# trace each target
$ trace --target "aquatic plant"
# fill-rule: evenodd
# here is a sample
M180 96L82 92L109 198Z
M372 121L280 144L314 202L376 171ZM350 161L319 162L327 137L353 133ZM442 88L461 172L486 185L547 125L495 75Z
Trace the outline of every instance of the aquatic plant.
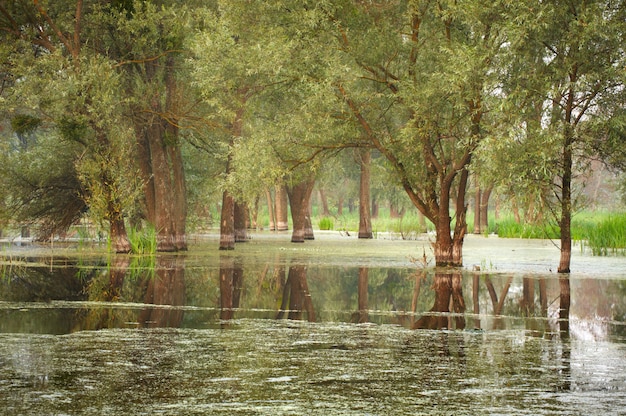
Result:
M587 228L587 243L594 255L626 254L626 214L619 214L610 216L604 219L594 226Z
M131 252L135 254L155 254L156 252L157 244L156 231L154 227L150 225L146 225L141 228L131 227L128 234L131 247Z
M334 223L332 218L328 217L324 217L322 218L321 218L318 224L320 230L333 230L334 226Z

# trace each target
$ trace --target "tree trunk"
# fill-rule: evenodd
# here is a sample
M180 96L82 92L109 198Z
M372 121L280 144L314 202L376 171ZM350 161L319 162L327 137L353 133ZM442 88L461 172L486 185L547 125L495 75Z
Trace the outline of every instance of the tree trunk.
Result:
M488 232L489 228L488 211L489 213L489 201L491 193L493 189L493 186L489 186L489 187L483 190L481 194L480 211L481 218L480 221L480 232L484 233Z
M276 230L275 209L270 190L268 189L265 190L268 209L269 221L269 230L272 231Z
M311 179L305 180L293 186L287 187L287 192L289 196L289 202L291 210L293 228L291 242L298 243L305 241L305 232L306 218L309 212L308 206L310 197L316 180L312 177Z
M321 187L319 190L320 201L322 206L322 211L321 215L327 217L331 215L330 212L328 204L328 199L325 192Z
M129 253L131 250L131 246L127 234L123 218L115 218L109 219L110 227L110 234L111 248L117 253Z
M481 224L482 217L481 214L481 191L480 186L476 185L474 201L474 221L473 234L480 234L482 229Z
M185 225L187 213L183 164L178 142L178 131L174 125L157 115L166 113L175 114L174 104L176 91L173 63L171 56L166 59L164 76L166 95L165 110L161 103L161 97L156 93L149 98L150 114L146 115L144 109L137 109L135 127L140 166L143 177L147 220L154 225L157 232L157 251L173 251L187 249ZM163 81L156 78L162 62L153 61L144 63L148 81L157 84Z
M371 165L371 151L368 149L362 149L360 152L360 187L359 210L359 227L358 238L369 239L373 238L370 205L370 187Z
M288 205L289 205L287 193L285 186L276 186L275 197L276 231L285 231L289 229L288 220Z
M223 191L223 198L221 210L220 227L220 239L219 250L233 250L235 247L235 237L234 214L234 209L235 203L233 198L227 191Z
M233 218L234 232L234 240L237 244L237 242L247 242L247 220L248 212L247 207L245 203L235 202L234 205L233 212L234 220Z
M569 273L570 269L572 244L571 237L572 194L571 196L572 167L573 162L572 147L573 138L569 128L567 128L563 153L563 172L561 190L561 207L560 230L560 238L561 242L560 253L560 260L558 270L559 273Z
M305 240L315 240L312 222L312 209L310 200L311 200L310 194L308 199L307 206L307 213L305 217L305 219L304 236Z

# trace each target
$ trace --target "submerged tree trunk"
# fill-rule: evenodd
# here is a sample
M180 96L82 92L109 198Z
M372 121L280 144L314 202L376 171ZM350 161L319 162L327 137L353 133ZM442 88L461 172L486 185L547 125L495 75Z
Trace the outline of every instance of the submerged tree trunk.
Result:
M371 151L368 149L362 149L360 152L360 187L359 210L359 227L358 238L369 239L373 238L370 205L370 187L371 165Z
M224 191L221 210L220 223L220 237L219 250L233 250L235 247L235 237L234 214L234 207L235 203L233 198L228 191Z
M235 202L234 205L234 242L247 242L247 220L248 212L247 207L245 203Z
M287 187L287 192L289 196L289 202L291 210L293 227L291 242L298 243L305 241L305 236L306 218L309 214L309 201L315 182L315 178L310 178L299 183L293 186Z

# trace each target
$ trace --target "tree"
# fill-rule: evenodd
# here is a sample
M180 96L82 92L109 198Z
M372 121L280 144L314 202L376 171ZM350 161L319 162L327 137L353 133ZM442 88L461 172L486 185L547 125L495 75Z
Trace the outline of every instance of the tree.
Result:
M71 147L76 153L70 156L78 169L77 175L84 190L75 194L82 196L98 218L109 222L110 237L115 251L126 252L130 250L123 217L124 199L133 195L132 170L122 169L119 164L130 156L124 144L127 131L121 126L120 99L115 92L120 83L110 61L104 57L92 54L83 47L85 21L83 0L78 0L59 3L48 7L37 2L30 4L24 1L0 5L3 33L12 40L11 59L13 65L10 69L13 78L21 81L12 83L8 103L36 113L55 128L62 139L79 145ZM61 221L66 227L72 224ZM63 154L60 160L67 160Z
M470 164L473 153L483 137L493 85L493 66L502 41L499 25L503 6L500 2L486 6L477 2L418 1L407 4L373 4L344 2L331 16L340 50L338 59L341 63L333 85L345 106L343 111L359 128L364 145L378 149L394 166L402 186L417 209L436 225L436 240L433 244L437 266L462 266L462 248L466 227L466 207L465 198ZM454 219L449 215L452 208Z
M523 62L514 58L511 71L513 83L522 87L515 89L512 95L516 106L524 105L534 110L535 118L526 132L542 138L542 145L534 155L546 155L550 163L537 159L532 166L552 172L550 178L556 178L550 185L554 197L553 211L560 230L561 255L558 269L559 273L569 273L571 258L571 221L576 202L574 186L577 173L586 170L586 158L594 154L591 133L597 132L598 126L610 124L613 117L623 108L624 82L623 69L626 64L623 43L626 26L626 6L623 1L552 1L539 4L532 2L520 3L516 12L517 34L510 51ZM536 78L528 80L528 72Z

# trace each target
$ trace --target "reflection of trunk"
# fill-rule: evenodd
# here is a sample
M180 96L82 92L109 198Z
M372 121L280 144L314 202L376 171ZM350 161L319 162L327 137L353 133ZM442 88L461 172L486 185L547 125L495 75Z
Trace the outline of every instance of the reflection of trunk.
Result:
M287 304L289 304L288 319L297 320L303 319L303 312L307 311L307 320L314 323L316 320L315 312L310 295L306 278L306 266L302 265L292 265L289 269L287 280L284 287L284 291L280 310L277 315L277 319L280 319L284 314ZM290 300L287 303L287 298Z
M479 293L480 283L480 275L476 272L473 276L473 289L472 293L473 307L473 312L476 317L474 320L474 329L481 329L481 324L479 316L480 314Z
M306 219L309 214L309 201L314 186L315 180L314 178L310 178L286 189L289 196L289 201L291 209L293 228L291 241L295 243L304 242L305 238Z
M451 307L455 314L463 314L466 309L462 291L462 274L459 272L436 272L435 274L433 287L435 291L435 302L429 313L423 316L413 324L413 329L442 329L450 327L451 323L447 314L451 311ZM465 319L463 315L455 317L456 329L462 329L465 327Z
M535 297L534 284L534 280L529 277L523 277L523 296L521 304L522 310L523 315L528 317L534 315L535 308L535 303L534 299Z
M571 299L570 288L570 281L568 275L563 275L559 277L560 295L559 320L559 324L561 335L564 339L569 337L569 316Z
M275 188L275 209L276 231L283 231L288 230L288 203L289 205L288 199L287 192L284 186L280 185Z
M357 323L364 323L369 322L368 303L368 281L369 269L365 267L359 267L358 280L357 292L358 298L358 311L353 320L353 321Z
M146 304L174 306L184 306L185 300L184 258L178 257L157 257L156 276L149 281L145 299ZM175 308L150 308L145 310L141 313L139 322L147 327L179 327L183 319L184 310Z
M243 268L241 262L237 261L232 257L228 256L220 257L220 319L226 321L234 318L234 310L239 307L240 299L240 294L243 281Z
M373 238L370 205L370 181L371 159L371 151L368 149L362 149L360 152L360 187L359 210L359 227L358 238L370 239Z

